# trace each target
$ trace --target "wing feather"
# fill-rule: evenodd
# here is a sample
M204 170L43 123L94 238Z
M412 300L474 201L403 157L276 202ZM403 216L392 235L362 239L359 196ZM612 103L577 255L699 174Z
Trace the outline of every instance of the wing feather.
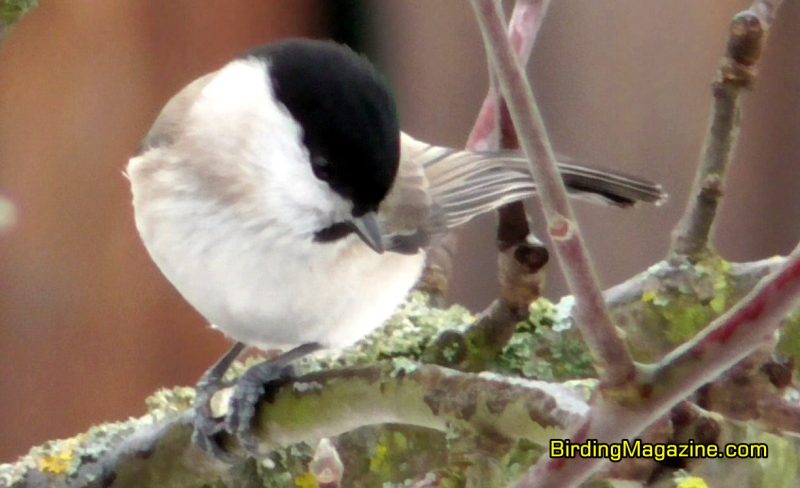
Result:
M484 213L495 210L505 204L529 198L536 194L536 186L529 172L527 160L518 152L470 152L426 144L402 133L400 169L394 187L381 206L388 243L399 248L416 251L415 246L424 246L434 239ZM667 197L659 185L615 171L589 167L570 161L559 161L559 168L568 190L572 196L594 202L623 207L631 206L640 201L659 204Z

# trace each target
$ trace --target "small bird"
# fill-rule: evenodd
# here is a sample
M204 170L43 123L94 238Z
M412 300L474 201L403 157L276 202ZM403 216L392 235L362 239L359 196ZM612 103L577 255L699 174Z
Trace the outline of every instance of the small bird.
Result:
M401 132L395 103L384 81L368 60L342 45L327 41L292 39L253 49L217 70L193 81L167 103L126 170L132 189L136 225L147 250L166 278L207 320L237 344L199 380L196 404L195 440L204 450L225 458L215 435L227 429L252 445L250 426L257 402L268 386L289 374L291 361L322 348L340 348L354 343L387 320L421 275L426 249L440 237L477 216L537 193L525 159L517 152L472 152L429 145ZM660 186L644 180L563 162L559 169L571 194L624 208L640 201L659 203L666 197ZM213 394L225 385L221 377L246 345L263 349L284 348L285 354L249 369L236 384L227 420L213 420L208 402Z

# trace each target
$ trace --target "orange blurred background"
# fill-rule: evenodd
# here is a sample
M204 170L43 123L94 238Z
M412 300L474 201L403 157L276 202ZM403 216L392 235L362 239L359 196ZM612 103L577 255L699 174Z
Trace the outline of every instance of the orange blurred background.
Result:
M95 423L143 413L143 399L158 387L192 383L229 346L160 276L140 243L133 224L129 188L121 172L163 104L185 84L247 48L287 36L333 37L354 42L381 67L396 91L405 129L415 136L441 144L462 146L486 89L486 66L480 37L468 5L462 0L293 0L114 1L44 0L0 46L0 193L17 205L17 225L0 235L0 419L0 461L8 461L44 440L72 435ZM747 1L702 2L679 0L666 2L563 0L552 4L529 69L553 142L559 152L662 182L672 197L665 206L624 212L578 204L578 211L603 284L610 287L664 256L670 232L687 197L710 106L709 84L724 46L731 15L749 5ZM728 197L718 223L718 246L729 260L747 260L789 251L798 239L800 160L800 3L786 1L764 55L755 92L745 97L741 141L727 186ZM495 294L493 217L487 216L467 226L463 232L450 298L479 311ZM566 292L554 262L548 295L556 297Z

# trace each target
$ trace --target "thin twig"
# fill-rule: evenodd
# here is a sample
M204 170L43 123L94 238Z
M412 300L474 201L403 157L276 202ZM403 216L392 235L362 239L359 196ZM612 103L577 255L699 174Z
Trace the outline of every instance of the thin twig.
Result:
M508 37L521 63L525 64L529 58L541 23L551 0L517 0L508 27ZM452 233L430 250L419 288L428 293L440 304L444 302L443 297L447 294L449 277L452 265L452 256L455 251L456 239ZM500 142L500 98L492 83L483 102L466 144L466 149L474 151L497 150ZM505 233L507 228L501 214L501 221L498 229ZM526 221L523 239L528 235Z
M551 0L518 0L515 5L508 28L508 38L521 65L526 65L529 59L540 27ZM491 85L482 105L466 144L467 149L475 151L493 150L498 147L500 133L498 113L499 109L499 98L493 85Z
M517 130L522 148L529 159L530 167L540 194L549 231L561 265L576 300L575 319L591 354L604 386L619 386L634 379L636 372L632 358L610 319L588 255L568 201L566 189L556 166L554 152L549 142L539 110L525 76L506 36L499 4L493 0L471 0L504 97Z
M497 231L499 298L483 311L476 322L467 329L464 334L469 342L482 345L479 357L484 361L473 362L472 367L486 369L511 338L517 324L528 316L530 304L541 296L546 264L549 260L549 253L546 247L531 234L527 213L523 202L517 201L498 208ZM485 119L494 123L476 124L467 142L467 148L473 150L519 150L519 141L507 105L498 92L496 76L490 71L490 87L484 105L492 116ZM517 0L508 29L508 37L518 58L522 60L529 57L550 0ZM489 132L480 137L477 128Z
M723 193L725 175L738 139L740 114L740 97L742 90L752 88L756 74L755 65L759 59L769 29L781 0L756 0L750 8L734 16L730 26L730 35L725 56L721 60L716 79L712 86L713 99L712 111L700 161L686 209L674 231L670 251L672 256L686 256L694 260L710 249L710 234Z

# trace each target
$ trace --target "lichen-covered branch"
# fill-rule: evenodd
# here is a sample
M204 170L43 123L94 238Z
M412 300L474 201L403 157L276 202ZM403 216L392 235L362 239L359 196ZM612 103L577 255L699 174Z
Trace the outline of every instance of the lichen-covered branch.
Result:
M567 201L540 115L520 65L527 59L548 1L518 0L507 33L496 0L473 0L496 79L469 140L473 150L516 146L518 136L541 190L551 236L574 293L556 305L541 299L527 307L539 286L537 269L547 260L529 236L524 210L519 204L502 209L498 233L502 296L476 318L460 308L431 308L429 298L415 293L391 322L352 349L302 363L302 375L262 402L255 426L266 458L228 466L209 459L190 443L193 390L185 388L159 392L149 400L150 414L137 420L100 426L69 440L48 442L12 465L0 465L0 486L232 486L305 487L366 486L500 486L519 479L519 486L573 486L592 475L655 483L673 481L680 471L645 460L635 460L601 472L603 459L549 459L545 453L550 438L612 442L640 435L659 442L764 442L770 445L770 458L732 463L714 459L690 460L682 468L708 477L721 486L733 486L751 475L749 487L797 486L800 473L800 442L781 431L800 434L800 415L792 358L800 358L800 315L783 318L800 303L800 246L789 256L738 265L706 251L725 170L735 141L739 91L751 83L755 62L779 1L758 0L734 20L728 54L715 84L715 108L693 199L674 238L671 257L601 295ZM234 453L239 451L235 437L222 440ZM223 415L228 404L220 396L215 411ZM782 319L785 326L779 337L774 333ZM607 310L624 334L617 334ZM597 365L602 383L592 380Z
M552 436L564 436L564 429L587 413L588 407L581 392L573 388L536 381L512 379L490 374L467 374L435 366L415 364L409 361L396 361L369 367L328 370L310 374L282 387L271 402L263 402L258 418L259 434L263 449L267 452L301 442L337 435L363 426L398 422L446 432L454 428L469 430L475 436L497 436L508 439L523 439L544 446ZM89 487L95 479L100 484L113 480L116 486L184 486L203 481L210 482L220 478L226 470L209 459L192 445L189 412L181 414L177 410L190 404L191 397L181 397L177 407L171 402L168 415L162 410L148 418L137 420L134 429L116 426L107 430L106 444L99 443L96 429L94 437L86 435L37 453L37 459L24 463L15 480L9 467L0 468L0 480L8 486L30 486L31 480L40 478L52 483L67 482ZM228 439L231 450L236 450L235 439ZM121 439L116 433L126 433Z
M502 90L539 186L551 236L576 299L575 317L587 342L603 384L615 386L601 390L605 395L598 396L589 417L574 430L571 437L574 443L593 438L602 442L615 442L638 434L702 384L712 380L763 343L763 337L742 332L741 323L763 318L774 330L780 317L795 305L800 292L800 285L787 283L800 282L788 266L763 281L772 283L748 296L732 313L740 313L738 321L734 319L725 328L716 321L712 326L717 332L704 332L688 347L692 354L680 349L655 365L655 375L651 368L635 366L620 338L615 332L592 278L591 267L555 167L553 153L529 86L502 33L502 18L498 3L490 0L471 0ZM760 51L761 32L757 15L747 12L736 17L734 24L734 39L728 49L734 66L723 66L721 88L729 84L737 89L746 84L748 73L739 65L751 66ZM601 460L551 460L539 463L518 486L571 486L584 480L602 464ZM717 189L734 140L733 132L726 127L727 120L734 121L738 115L735 103L726 114L724 102L718 109L722 128L713 127L706 170L720 178L703 178L704 200ZM711 211L704 217L687 219L694 227L710 226L717 205L715 200L699 212ZM719 314L729 305L724 295L711 306L712 313ZM682 232L680 226L675 235L700 236L705 251L706 230ZM698 360L698 351L712 348L712 343L719 354L704 354L707 363ZM682 252L678 246L676 254L692 255L695 263L702 254L697 250ZM784 283L783 293L761 293L767 289L775 290L775 283ZM733 331L739 331L738 341L730 341ZM581 319L596 319L581 327ZM756 333L764 333L763 328L756 327Z
M756 76L755 65L759 58L775 13L782 1L756 0L749 9L739 13L732 20L726 54L722 59L712 86L713 102L709 125L698 168L685 212L674 231L670 251L672 255L684 256L695 259L708 250L710 233L724 190L725 175L733 154L738 136L740 113L740 96L743 90L751 88Z
M493 0L472 0L472 4L504 98L517 131L520 143L529 160L531 171L537 184L548 225L548 230L568 282L576 300L575 318L583 336L586 341L604 385L615 386L631 381L636 373L631 357L624 343L617 333L608 313L587 252L568 200L566 189L557 169L554 152L548 139L542 118L525 75L506 36L499 3Z
M800 246L798 246L779 269L766 277L737 304L689 341L676 349L653 366L642 367L644 373L639 376L640 380L630 394L634 401L621 402L601 397L593 404L590 415L573 431L571 438L574 443L596 438L599 442L618 442L622 439L634 437L651 424L666 414L673 406L753 352L771 338L783 318L800 304ZM519 487L552 487L571 486L584 480L602 466L604 459L553 459L540 463L520 482Z
M264 445L267 450L306 440L335 435L366 425L400 422L447 432L450 423L469 425L476 433L486 432L512 439L523 438L536 443L546 443L551 435L563 432L563 428L587 413L587 404L580 393L569 387L536 381L506 378L498 375L462 373L439 367L402 361L370 368L327 371L306 376L280 391L273 402L262 406L260 422ZM317 415L324 410L325 416Z
M800 246L798 246L779 269L765 278L738 303L693 338L664 357L655 367L647 382L652 385L653 401L674 404L679 398L684 398L703 384L714 378L770 340L781 322L800 302Z

